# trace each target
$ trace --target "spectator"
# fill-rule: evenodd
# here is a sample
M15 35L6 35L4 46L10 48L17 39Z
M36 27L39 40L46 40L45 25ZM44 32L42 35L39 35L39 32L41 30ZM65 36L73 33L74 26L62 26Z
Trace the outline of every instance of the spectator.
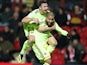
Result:
M71 38L72 36L71 41L74 39L76 39L80 40L80 36L79 35L75 29L71 30Z
M9 22L9 26L13 34L13 38L15 41L16 37L19 37L21 45L20 44L21 48L25 40L25 34L24 36L23 26L21 22L20 23L20 19L19 15L20 15L18 11L17 13L18 9L16 12L14 12L12 17Z
M71 15L70 25L73 26L78 26L76 25L81 26L85 25L84 22L85 22L83 14L81 10L80 9L79 5L75 5L74 8L74 10L72 14Z
M19 37L16 37L14 41L14 50L16 51L20 50L20 42Z
M1 46L0 48L0 63L1 61L4 62L9 62L11 60L10 56L6 53L3 52Z
M0 37L0 61L2 61L7 62L11 60L11 56L9 54L12 50L13 52L13 46L11 42L9 41L4 40L4 38Z
M9 51L9 52L13 50L13 46L11 42L4 40L0 42L0 47L2 48L3 52Z
M82 62L82 60L85 56L85 51L84 47L83 47L78 39L73 39L73 44L74 48L78 49L80 52L79 56L80 54L79 58L80 57L79 61Z
M21 14L21 19L27 15L28 15L31 9L32 8L30 8L27 6L25 4Z
M10 18L11 18L12 14L12 13L9 7L6 7L4 12L2 13L0 17L3 24L4 23L8 23Z
M73 64L74 65L78 63L79 57L79 51L76 49L75 49L70 43L66 49L65 60L66 64Z
M63 8L61 6L55 14L55 18L56 22L60 25L58 26L62 26L66 25L67 19L67 15L65 13Z
M0 42L3 42L4 39L1 35L0 38Z
M32 10L39 8L38 7L38 5L40 0L34 0L34 5L33 3Z
M6 25L4 32L3 30L3 34L4 40L6 40L12 42L13 41L13 37L10 31L10 28L7 26Z
M9 25L10 29L14 32L14 35L16 35L17 27L18 29L18 24L20 21L19 17L19 13L18 12L14 12L12 17L9 21Z
M18 5L16 5L14 9L14 12L18 12L19 14L20 10L20 9Z
M16 5L13 11L13 15L14 13L18 13L19 15L18 19L19 18L20 20L22 15L21 14L22 14L20 9L18 5Z

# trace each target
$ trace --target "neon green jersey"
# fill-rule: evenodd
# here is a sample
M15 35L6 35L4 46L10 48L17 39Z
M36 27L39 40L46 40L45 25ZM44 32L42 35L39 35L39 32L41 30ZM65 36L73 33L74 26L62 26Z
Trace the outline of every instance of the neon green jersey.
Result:
M27 23L24 24L24 31L26 36L28 36L29 32L35 30L33 29L38 29L36 28L43 26L41 27L45 27L45 25L48 26L45 24L46 14L41 14L39 9L35 9L35 10L28 14L27 17L32 18L38 18L39 20L39 25L33 24L32 25L33 21L31 21ZM59 24L56 24L56 30L61 34L65 36L67 36L68 32L62 29L57 25ZM49 32L47 31L43 33L48 33L49 35L50 31Z
M25 23L24 23L23 27L24 25L24 31L26 36L28 36L29 32L35 30L33 29L37 29L39 26L43 26L43 23L45 23L46 15L47 14L41 14L39 10L40 9L35 9L35 10L28 14L27 17L32 18L38 18L39 20L39 25L35 24L33 24L33 21L32 21Z

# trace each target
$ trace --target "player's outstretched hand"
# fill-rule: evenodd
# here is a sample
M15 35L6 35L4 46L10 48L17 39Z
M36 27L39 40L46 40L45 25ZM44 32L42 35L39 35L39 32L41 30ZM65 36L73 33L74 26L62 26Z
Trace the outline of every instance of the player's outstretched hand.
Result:
M70 40L72 37L70 34L67 34L67 38Z

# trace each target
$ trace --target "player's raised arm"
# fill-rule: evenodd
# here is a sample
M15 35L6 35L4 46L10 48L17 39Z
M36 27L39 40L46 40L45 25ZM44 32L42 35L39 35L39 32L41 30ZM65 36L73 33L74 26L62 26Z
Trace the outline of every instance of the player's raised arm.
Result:
M26 18L25 16L22 20L22 24L23 23L29 22L33 20L33 18L30 18L26 16Z
M31 21L34 23L38 24L39 22L38 18L33 17L35 16L35 11L37 10L35 10L33 11L26 16L22 19L22 23L32 22Z
M56 31L58 31L61 35L66 36L68 35L68 32L65 30L64 30L55 22L56 27L55 25L56 29Z
M31 21L34 23L38 24L39 22L40 21L36 18L30 18L26 16L26 18L25 16L22 20L22 23L32 22Z

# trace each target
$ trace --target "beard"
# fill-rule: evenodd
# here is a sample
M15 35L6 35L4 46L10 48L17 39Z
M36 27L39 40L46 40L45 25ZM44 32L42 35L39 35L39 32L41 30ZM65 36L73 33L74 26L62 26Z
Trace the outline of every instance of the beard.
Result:
M46 21L46 25L47 23L48 27L52 27L54 24L54 22L50 22L50 23Z

